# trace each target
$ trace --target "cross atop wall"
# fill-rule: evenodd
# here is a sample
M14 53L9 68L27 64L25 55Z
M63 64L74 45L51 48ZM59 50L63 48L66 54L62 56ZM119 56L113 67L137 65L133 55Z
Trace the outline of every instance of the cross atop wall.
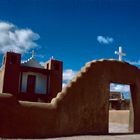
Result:
M119 61L122 61L122 57L125 56L126 56L126 54L122 52L122 47L120 45L119 50L120 51L115 51L115 54L119 55Z

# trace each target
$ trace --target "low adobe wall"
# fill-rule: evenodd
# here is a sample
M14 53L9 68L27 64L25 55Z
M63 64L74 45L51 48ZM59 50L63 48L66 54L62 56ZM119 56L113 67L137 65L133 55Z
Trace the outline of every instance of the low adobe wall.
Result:
M0 94L0 137L32 138L51 137L64 136L80 134L108 134L109 108L109 88L111 82L115 83L119 83L130 84L133 106L130 107L130 120L129 125L136 133L140 133L140 71L138 68L131 65L127 63L111 60L101 60L99 61L93 61L86 64L77 75L65 89L61 92L57 94L57 97L52 100L50 104L40 103L22 102L18 102L13 96L5 94Z
M55 132L58 127L56 123L57 117L57 113L58 113L54 105L50 104L43 103L25 102L21 102L23 101L18 102L15 97L10 94L0 94L0 137L8 137L13 138L11 137L22 138L29 138L48 137L54 137L56 132Z

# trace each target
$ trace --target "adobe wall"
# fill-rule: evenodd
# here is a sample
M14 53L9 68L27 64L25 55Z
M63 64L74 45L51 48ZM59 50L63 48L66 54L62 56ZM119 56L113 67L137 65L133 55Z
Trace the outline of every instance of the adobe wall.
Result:
M110 82L127 84L131 84L131 88L134 111L131 106L130 126L130 130L134 129L134 132L140 133L140 73L139 69L127 63L113 60L101 60L99 61L93 61L86 64L72 81L62 92L58 93L57 97L52 100L50 104L36 103L22 102L18 102L13 96L9 95L0 95L0 137L17 137L19 138L24 137L28 138L47 137L51 137L71 135L82 134L108 134L108 123L109 113L108 109L109 107L108 103L109 97L109 90Z

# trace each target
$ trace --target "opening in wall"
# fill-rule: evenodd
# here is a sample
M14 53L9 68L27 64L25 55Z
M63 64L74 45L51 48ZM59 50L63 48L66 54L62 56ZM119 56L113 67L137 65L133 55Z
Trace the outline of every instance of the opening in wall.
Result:
M110 83L110 87L109 104L109 133L129 133L129 127L130 111L130 102L131 98L130 85L115 83Z

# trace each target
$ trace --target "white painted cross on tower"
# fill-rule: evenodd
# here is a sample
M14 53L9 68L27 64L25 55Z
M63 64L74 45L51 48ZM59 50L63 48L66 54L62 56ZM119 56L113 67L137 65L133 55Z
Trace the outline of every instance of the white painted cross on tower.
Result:
M35 51L33 49L31 53L32 53L32 57L33 59L35 55Z
M115 53L115 54L119 55L119 61L122 61L122 57L125 56L126 56L126 54L122 52L122 47L120 45L118 53L116 50Z

